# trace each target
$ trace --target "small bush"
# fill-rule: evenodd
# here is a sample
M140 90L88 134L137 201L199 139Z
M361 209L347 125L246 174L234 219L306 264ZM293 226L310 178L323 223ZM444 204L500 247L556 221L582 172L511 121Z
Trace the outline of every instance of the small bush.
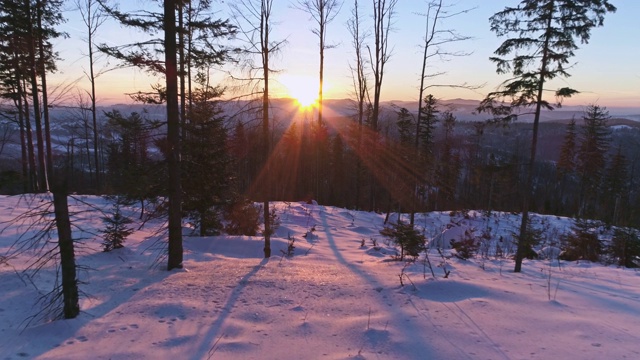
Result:
M269 217L268 219L270 227L269 230L270 230L268 235L270 236L273 235L280 225L280 219L276 212L276 208L271 208L269 213ZM267 235L264 231L262 235ZM315 227L314 230L315 232Z
M210 210L200 212L194 211L188 213L188 218L190 219L190 223L199 231L199 236L215 236L220 235L221 231L223 227L220 217L220 211L215 208L208 209Z
M400 251L399 260L404 260L405 256L410 256L415 260L422 251L426 250L426 239L424 235L418 231L410 224L406 224L400 221L399 222L381 230L380 234L388 238L400 247Z
M527 222L527 226L524 239L520 239L520 234L513 232L512 235L516 241L516 245L521 242L523 253L523 258L530 259L538 259L538 253L534 249L534 247L539 245L542 241L544 237L544 230L534 228L531 221Z
M616 261L617 265L629 268L635 268L640 267L640 237L638 233L638 230L630 228L618 228L614 231L614 235L606 251L610 257Z
M563 252L560 257L560 259L570 261L585 260L597 262L602 252L602 245L598 237L597 229L600 225L598 222L590 221L583 219L577 219L572 227L572 232L562 237L563 247Z
M247 200L243 200L230 206L225 217L228 222L225 228L226 233L230 235L237 235L256 236L259 229L260 219L260 207Z
M466 230L459 240L451 239L450 242L452 248L456 250L455 256L461 259L466 260L474 256L477 252L480 246L480 242L476 238L471 230Z
M292 257L294 255L295 245L295 238L289 235L288 238L288 242L287 249L286 253L284 250L280 250L283 254L284 255L288 257Z
M127 237L133 233L134 229L128 226L133 222L130 218L123 216L120 208L120 204L117 200L113 206L111 214L110 214L101 218L105 225L105 229L99 231L104 234L103 239L103 251L107 252L115 249L124 247L124 243Z

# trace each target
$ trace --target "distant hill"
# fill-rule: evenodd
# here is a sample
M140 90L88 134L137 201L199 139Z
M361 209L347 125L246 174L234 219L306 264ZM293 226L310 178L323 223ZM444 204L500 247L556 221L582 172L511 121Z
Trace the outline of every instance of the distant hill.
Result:
M50 109L52 136L56 145L63 147L67 145L71 133L77 133L73 137L82 137L84 122L90 118L88 112L83 112L73 107L60 107ZM308 120L315 119L317 115L317 109L301 109L295 100L287 98L277 98L271 100L272 115L275 128L285 129L295 120ZM231 127L238 121L258 124L260 101L250 102L246 101L224 102L223 107ZM98 106L98 121L103 124L106 120L105 113L115 110L127 115L133 112L143 113L150 119L161 120L165 118L165 105L126 104L117 104L109 106ZM478 114L474 112L480 101L456 98L458 99L440 100L441 109L450 111L462 122L470 122L483 121L489 119L488 114ZM347 124L350 119L354 119L357 111L354 101L347 99L325 99L324 119L334 119L334 124ZM395 122L399 109L403 107L417 115L418 101L387 101L382 103L381 114L381 123L391 127ZM541 121L554 123L567 124L573 117L580 122L584 113L584 108L579 106L568 106L552 111L543 111ZM608 108L612 117L608 123L612 126L623 125L640 129L640 108ZM533 120L531 114L520 117L519 122L529 122Z

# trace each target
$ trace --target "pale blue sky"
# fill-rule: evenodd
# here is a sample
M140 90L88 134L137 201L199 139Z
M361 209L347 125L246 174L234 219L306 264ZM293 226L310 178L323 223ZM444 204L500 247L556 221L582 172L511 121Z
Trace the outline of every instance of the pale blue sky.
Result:
M618 9L616 13L607 15L604 27L593 29L590 44L582 45L574 59L575 65L570 71L571 77L551 85L570 86L583 93L565 103L572 105L595 103L607 106L619 106L640 107L640 0L612 0ZM488 92L494 90L507 76L495 74L495 67L488 59L501 42L490 30L488 17L508 5L515 6L519 1L501 0L457 0L452 10L474 8L471 12L449 19L442 27L455 29L463 35L474 36L473 40L451 45L448 50L474 52L470 56L455 58L445 62L434 59L431 64L435 70L448 73L432 81L439 83L464 83L477 84L486 83L485 87L475 91L438 88L431 90L436 97L444 99L455 98L480 99ZM387 65L383 89L383 100L417 100L421 59L421 46L424 30L424 18L415 14L426 9L426 0L399 0L394 30L389 41L393 47L393 54ZM317 37L309 31L314 25L307 14L293 8L290 0L275 0L273 38L289 40L283 52L271 62L282 71L283 83L290 87L316 87L311 83L317 76L318 70ZM326 52L325 60L326 98L348 98L352 89L348 63L353 59L351 41L345 24L350 15L353 0L346 0L340 13L328 28L328 41L338 46ZM85 45L78 40L84 30L77 13L70 10L64 14L70 19L63 27L72 37L55 45L65 61L60 66L61 73L53 78L58 81L80 78L87 61L82 55ZM159 82L136 70L110 72L99 79L100 99L103 103L128 102L122 93L149 89L149 84ZM102 33L102 40L117 44L140 37L133 31L120 29L114 24L106 24ZM364 28L371 25L370 1L360 0ZM120 1L123 7L156 7L152 2L141 0ZM227 4L218 4L221 18L228 12ZM286 89L277 89L279 95L285 95ZM87 87L82 81L80 87Z

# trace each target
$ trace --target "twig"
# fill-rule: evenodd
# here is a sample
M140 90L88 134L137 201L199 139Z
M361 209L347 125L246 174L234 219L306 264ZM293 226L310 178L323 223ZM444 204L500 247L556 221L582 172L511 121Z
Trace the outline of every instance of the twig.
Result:
M209 350L207 359L210 360L218 349L216 346L224 335L226 334L222 333L214 343L212 346Z

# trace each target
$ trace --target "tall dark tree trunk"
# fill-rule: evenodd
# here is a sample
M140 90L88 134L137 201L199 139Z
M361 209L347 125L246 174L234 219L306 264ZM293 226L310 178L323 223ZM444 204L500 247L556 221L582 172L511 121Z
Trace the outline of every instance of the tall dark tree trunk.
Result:
M36 191L38 188L38 170L36 164L36 158L35 151L34 142L29 109L30 109L26 94L24 94L23 103L25 119L25 127L27 142L28 159L29 169L28 179L30 191Z
M269 20L271 5L271 0L262 0L261 9L262 7L261 23L262 53L264 85L264 90L262 102L263 130L264 171L265 176L263 209L265 242L264 249L264 257L268 259L271 255L270 239L271 235L270 210L269 206L270 186L269 158L270 150L269 125L269 75L270 71L269 66L269 40L270 24Z
M23 192L26 193L30 191L29 155L27 137L28 134L27 129L28 119L25 119L25 110L23 106L23 99L24 93L19 69L16 64L16 97L15 104L18 110L18 122L20 133L21 155L22 174L23 178L22 180L23 184Z
M533 186L534 168L537 150L538 131L540 118L546 72L548 59L549 43L551 33L549 30L546 35L544 45L542 49L541 70L537 92L537 101L533 125L532 139L530 153L530 158L527 167L527 178L523 194L522 217L519 232L519 236L515 260L514 272L521 272L522 263L527 246L524 242L527 237L527 230L529 218L529 212L530 202L533 190ZM551 26L552 16L549 16L548 25L549 29Z
M37 163L38 161L37 191L48 191L47 181L47 177L45 161L44 140L42 129L41 111L38 85L37 78L38 80L37 72L38 66L35 55L36 49L36 32L34 27L30 25L30 30L27 47L28 47L28 56L30 68L29 80L30 80L33 109L33 115L35 123L36 133ZM28 14L32 13L30 0L25 0L25 7Z
M101 169L99 151L99 131L97 123L97 112L96 105L97 101L96 94L96 85L95 87L96 77L94 71L94 62L93 39L93 31L90 27L88 34L88 41L90 70L91 96L91 108L92 116L93 138L94 163L96 175L95 179L96 181L96 189L99 194L101 191ZM90 12L87 17L91 19L92 14Z
M64 319L71 319L77 317L80 311L78 289L78 283L76 275L76 265L75 260L74 245L72 237L71 226L68 209L67 196L64 186L54 188L53 195L53 200L56 224L58 235L58 243L60 254L60 260L62 280L63 308Z
M46 162L46 178L51 180L53 172L53 160L51 139L50 124L47 83L46 75L45 56L43 28L42 21L44 3L41 0L36 1L36 10L38 38L38 43L39 61L38 65L41 81L42 103L43 109L44 133L46 148L46 154L45 158Z
M180 97L180 121L182 129L181 135L183 140L186 138L186 99L185 68L185 39L184 32L185 34L183 12L183 6L181 3L178 7L178 17L179 57L179 61Z
M181 152L180 135L180 118L178 102L177 63L176 55L177 51L176 38L176 0L164 0L164 35L166 78L167 108L167 131L169 184L168 188L169 206L169 214L168 227L169 233L168 256L168 270L183 267L182 223L182 199L180 159Z

